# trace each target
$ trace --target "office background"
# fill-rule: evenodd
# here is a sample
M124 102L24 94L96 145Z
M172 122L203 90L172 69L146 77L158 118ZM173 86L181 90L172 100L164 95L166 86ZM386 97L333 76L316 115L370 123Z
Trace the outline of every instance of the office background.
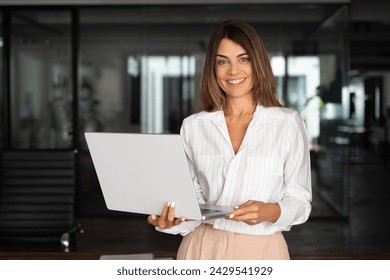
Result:
M162 133L178 133L183 117L197 111L199 85L208 39L215 26L223 20L238 18L250 22L263 38L278 85L278 97L285 106L297 110L306 122L311 150L313 189L313 210L309 221L285 234L293 258L390 258L389 228L390 214L387 198L390 193L389 164L390 74L390 2L361 0L193 1L97 1L15 0L0 2L0 138L1 168L0 203L0 258L94 258L103 254L127 254L152 253L158 256L174 257L181 237L158 233L146 223L145 216L107 211L84 138L86 131ZM52 255L42 255L44 252L58 252Z

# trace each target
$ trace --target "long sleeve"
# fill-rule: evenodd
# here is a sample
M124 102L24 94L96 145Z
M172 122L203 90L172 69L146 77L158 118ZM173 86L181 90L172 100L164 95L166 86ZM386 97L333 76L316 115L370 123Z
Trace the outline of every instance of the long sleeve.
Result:
M310 154L309 154L308 145L304 123L295 111L289 118L285 137L289 146L284 168L284 185L282 199L278 202L281 208L281 215L274 225L284 230L289 230L291 226L304 223L308 218L311 211L311 207L310 203L312 198L311 185Z
M182 144L186 154L187 160L188 165L192 179L199 203L203 204L207 203L197 178L195 170L194 161L194 155L189 143L190 141L190 137L188 133L188 131L191 129L185 118L183 122L180 133L182 141Z

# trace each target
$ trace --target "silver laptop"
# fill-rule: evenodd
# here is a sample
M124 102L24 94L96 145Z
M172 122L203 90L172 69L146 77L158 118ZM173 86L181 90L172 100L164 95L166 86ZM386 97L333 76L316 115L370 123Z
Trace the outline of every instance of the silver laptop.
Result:
M159 215L166 202L171 201L176 203L175 216L180 217L185 217L192 220L205 220L223 217L229 212L233 210L232 207L199 204L197 198L189 170L184 150L181 142L180 135L172 134L141 134L119 133L87 133L85 135L107 208L112 210L144 214L154 214Z

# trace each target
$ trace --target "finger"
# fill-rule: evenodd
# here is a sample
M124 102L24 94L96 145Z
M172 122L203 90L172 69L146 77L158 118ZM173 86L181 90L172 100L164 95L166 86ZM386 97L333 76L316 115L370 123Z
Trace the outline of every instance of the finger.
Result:
M167 227L172 227L175 219L175 202L171 202L168 208L168 212L166 221L167 223Z
M163 218L161 219L166 220L171 202L167 202L164 206L161 213L160 218Z
M186 220L186 218L182 217L180 218L178 218L174 220L173 225L175 226L180 224Z
M256 212L250 212L242 215L236 216L232 216L234 217L230 218L231 220L238 221L247 222L251 220L257 220L258 218L258 216Z
M236 207L240 208L248 206L253 204L257 201L251 200L249 200L244 203Z
M152 225L156 225L157 220L157 216L155 215L150 215L149 217L148 215L147 222Z
M242 205L241 205L233 211L227 214L229 215L226 215L230 218L234 217L235 216L239 216L244 215L251 212L256 212L257 210L257 208L255 203L254 201L250 203L246 203Z
M170 207L171 202L167 202L164 206L160 216L158 220L157 218L157 222L156 225L160 228L166 228L167 226L167 218L169 210L169 205Z
M249 200L244 203L240 205L234 207L235 210L242 209L244 209L248 207L252 206L256 204L256 201L252 200Z

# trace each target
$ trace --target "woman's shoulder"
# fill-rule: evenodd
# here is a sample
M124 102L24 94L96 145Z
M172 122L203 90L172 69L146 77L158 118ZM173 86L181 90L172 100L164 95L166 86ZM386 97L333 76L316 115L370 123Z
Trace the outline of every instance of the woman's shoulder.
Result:
M202 112L195 113L190 115L184 119L185 122L194 121L213 120L217 119L221 112L222 111L212 111L214 112L200 111Z
M284 107L263 107L263 111L266 118L276 118L287 119L298 114L296 110Z
M186 134L190 133L191 135L195 131L200 128L205 128L209 129L212 125L214 123L218 120L220 119L221 111L217 112L212 112L200 111L202 112L195 113L191 115L190 115L183 120L181 128L181 134Z

